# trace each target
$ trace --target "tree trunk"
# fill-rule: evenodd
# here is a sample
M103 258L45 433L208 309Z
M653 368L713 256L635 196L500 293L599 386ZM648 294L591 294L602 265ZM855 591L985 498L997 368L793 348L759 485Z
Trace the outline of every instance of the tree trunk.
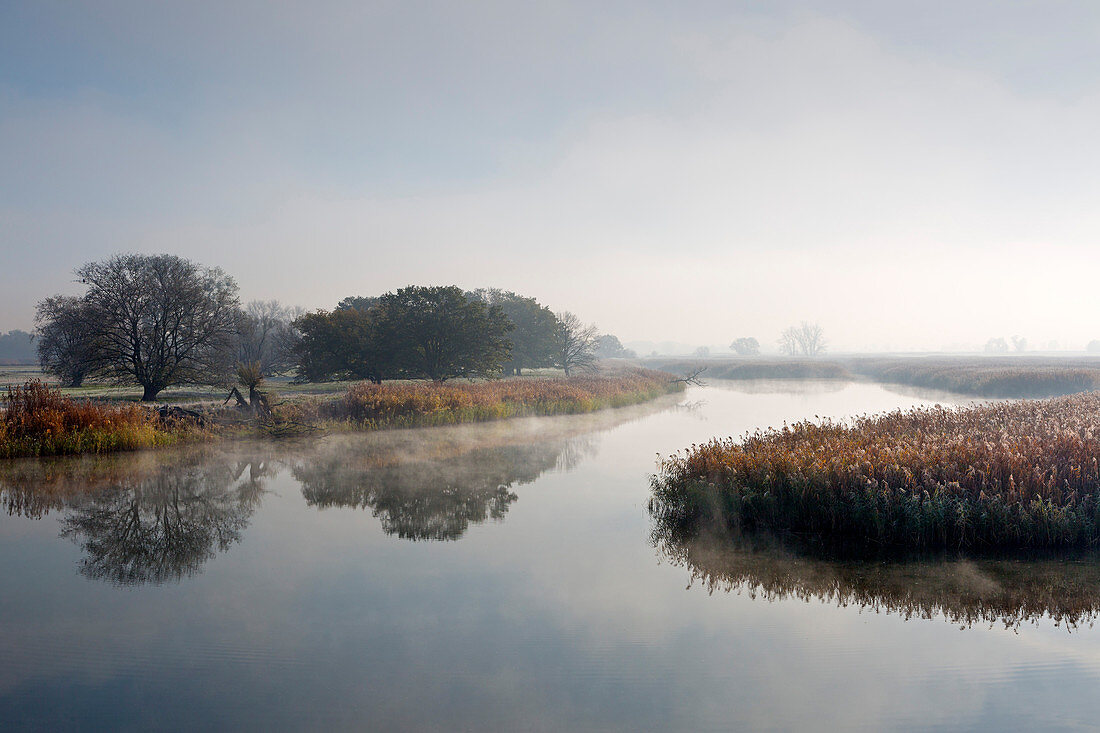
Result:
M155 401L160 390L151 385L144 385L144 390L142 398L142 402L150 402Z

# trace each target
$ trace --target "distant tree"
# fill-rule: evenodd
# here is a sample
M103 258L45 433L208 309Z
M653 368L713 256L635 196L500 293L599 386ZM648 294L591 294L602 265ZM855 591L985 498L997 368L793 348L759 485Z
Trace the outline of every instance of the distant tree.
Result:
M567 377L576 371L589 371L594 369L596 340L599 335L595 325L586 325L573 313L567 311L556 314L559 322L558 331L557 365L563 369Z
M505 373L520 375L523 369L553 366L556 350L556 336L557 320L552 312L533 298L521 296L513 292L493 288L476 290L466 295L492 306L499 306L514 328L509 335L512 345L510 356L502 365Z
M636 353L632 350L625 348L617 337L611 334L602 334L596 339L595 350L596 357L601 359L616 358L622 358L631 359L636 358Z
M822 327L816 323L811 324L805 321L799 325L790 327L784 330L779 341L780 351L791 356L816 357L825 351L827 346Z
M489 305L475 298L467 298L461 289L454 286L409 286L382 296L379 301L382 317L379 323L379 336L384 342L393 344L397 366L409 375L428 378L439 383L453 377L500 374L506 361L510 359L512 345L509 336L514 327L499 305Z
M759 354L760 346L756 338L752 337L742 337L735 340L730 346L731 350L739 355L746 356Z
M694 350L693 355L699 358L706 358L710 356L710 351L709 347L705 346L700 346Z
M1100 353L1100 340L1092 340L1086 345L1086 350L1091 353Z
M1011 339L1013 347L1016 352L1023 352L1027 350L1028 339L1013 335Z
M81 299L87 315L88 335L94 345L87 372L119 383L137 383L143 387L142 401L152 401L166 387L183 384L227 384L233 361L233 349L238 329L239 305L236 283L220 269L204 267L173 255L146 255L128 254L85 265L75 272L88 289ZM49 320L39 327L49 327Z
M293 347L296 340L296 334L292 323L301 313L272 301L251 301L240 314L237 337L236 370L241 385L249 389L249 402L256 407L257 390L263 379L288 370L294 365Z
M986 354L1003 354L1009 352L1009 346L1003 337L995 337L988 340L985 345L984 350Z
M94 335L97 331L91 310L83 299L72 296L54 296L45 299L37 305L35 320L38 327L37 351L39 363L43 371L58 378L64 387L81 387L96 359Z
M23 363L33 363L35 359L35 352L32 334L21 330L16 329L6 333L0 333L0 362Z
M296 382L320 382L338 380L364 379L380 384L384 378L395 376L393 345L384 342L379 333L380 314L377 309L363 310L344 308L331 312L319 311L299 316L293 323L298 338L292 349L295 359Z

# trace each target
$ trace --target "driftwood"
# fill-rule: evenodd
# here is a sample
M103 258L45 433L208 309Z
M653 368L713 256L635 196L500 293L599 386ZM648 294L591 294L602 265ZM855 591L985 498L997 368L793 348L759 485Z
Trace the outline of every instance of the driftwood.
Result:
M699 377L707 368L706 366L702 366L676 379L670 380L670 384L683 383L686 385L697 386L705 386L705 383Z
M236 398L236 406L245 409L250 409L250 406L236 386L232 387L230 392L223 403L223 405L227 404L231 399Z
M205 427L206 423L206 418L198 412L188 410L178 406L163 405L157 409L158 416L162 422L166 423L177 422L190 422L195 424L200 427Z
M259 391L254 388L250 389L250 399L247 400L235 385L231 390L222 405L228 404L231 399L236 399L236 408L251 412L262 418L269 418L271 415L271 407L267 393Z

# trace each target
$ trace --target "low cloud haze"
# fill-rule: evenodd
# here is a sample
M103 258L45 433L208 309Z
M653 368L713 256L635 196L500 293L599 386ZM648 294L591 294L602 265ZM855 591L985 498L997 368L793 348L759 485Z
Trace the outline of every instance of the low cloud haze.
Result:
M834 350L978 348L991 336L1024 335L1032 345L1079 349L1100 334L1100 296L1095 285L1100 237L1100 144L1094 128L1100 112L1100 7L1090 3L852 3L750 3L313 3L296 7L261 4L33 3L0 7L0 331L31 326L35 301L55 292L77 292L72 269L119 251L169 252L222 267L239 280L243 299L274 298L308 308L331 307L344 295L376 294L412 283L505 287L573 312L628 341L724 344L739 336L754 336L771 349L782 328L802 320L820 321Z

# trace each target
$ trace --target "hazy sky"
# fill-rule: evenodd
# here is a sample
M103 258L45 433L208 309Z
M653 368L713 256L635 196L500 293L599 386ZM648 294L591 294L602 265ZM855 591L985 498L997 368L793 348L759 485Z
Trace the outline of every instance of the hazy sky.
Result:
M933 348L1015 334L1078 349L1100 332L1100 3L1026 2L412 2L0 2L0 331L31 326L34 302L52 292L77 292L72 269L119 251L170 252L222 267L238 279L243 295L326 309L347 294L375 294L411 283L505 287L573 312L622 338L717 344L750 334L769 346L792 321L819 320L835 349Z

